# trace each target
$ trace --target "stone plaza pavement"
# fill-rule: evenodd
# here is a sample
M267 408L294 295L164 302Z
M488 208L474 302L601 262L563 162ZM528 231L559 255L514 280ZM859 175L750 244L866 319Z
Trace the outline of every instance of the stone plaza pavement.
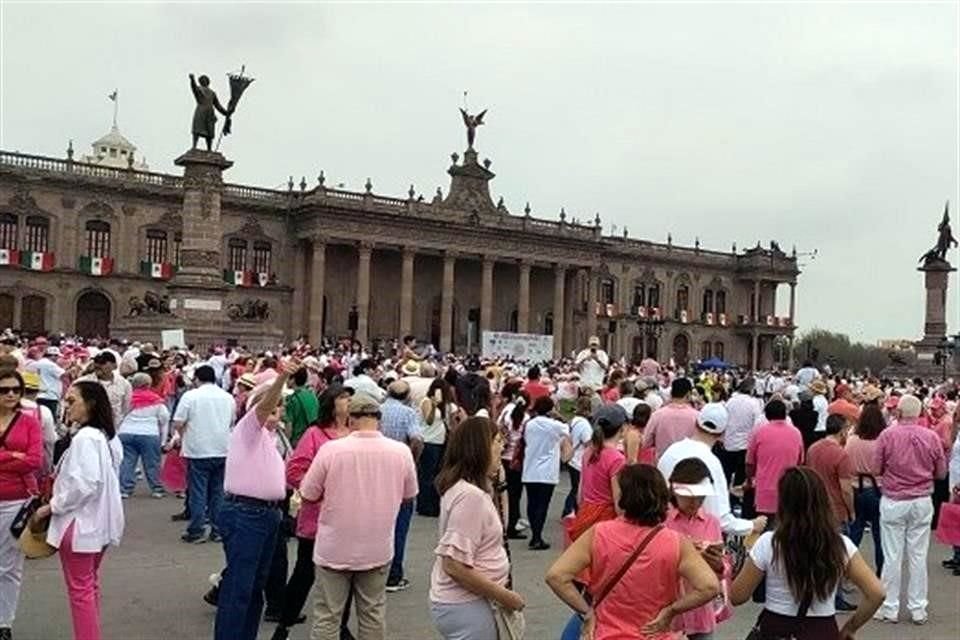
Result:
M172 497L161 500L152 499L141 490L139 494L126 501L127 527L121 548L109 550L101 569L104 640L196 640L212 638L213 609L201 600L209 574L221 568L223 557L219 544L187 545L178 540L183 527L170 521L169 515L179 510L182 502ZM436 520L415 516L408 543L406 569L411 586L407 591L388 596L388 638L392 640L436 639L430 620L427 597L432 552L436 539ZM24 585L13 634L17 640L55 640L71 638L70 618L57 557L26 563ZM528 640L557 639L569 613L541 581L549 563L556 557L560 533L558 512L566 487L562 484L563 493L554 494L549 528L556 549L532 553L521 540L512 550L513 572L518 589L527 599ZM934 542L929 557L930 579L930 622L921 628L906 622L894 625L872 622L862 629L857 638L869 640L957 640L960 636L960 580L940 568L940 560L947 555L947 548ZM738 609L733 620L722 626L716 640L739 640L745 637L758 611L752 604ZM292 640L304 640L310 636L308 626L301 625L291 635ZM262 625L260 639L269 639L274 625ZM873 556L867 540L862 547L868 559ZM292 565L296 544L289 544Z

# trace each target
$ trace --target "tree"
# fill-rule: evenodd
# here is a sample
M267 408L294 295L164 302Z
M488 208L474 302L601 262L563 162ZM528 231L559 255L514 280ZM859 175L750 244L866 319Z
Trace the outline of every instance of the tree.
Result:
M814 328L800 337L795 346L795 354L798 361L810 360L818 364L829 364L833 370L844 369L858 370L869 369L876 373L891 363L887 350L871 345L851 341L847 335L818 328Z

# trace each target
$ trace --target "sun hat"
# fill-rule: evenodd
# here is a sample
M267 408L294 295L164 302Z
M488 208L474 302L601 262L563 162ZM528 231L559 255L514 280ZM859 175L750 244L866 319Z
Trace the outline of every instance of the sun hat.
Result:
M251 389L258 385L255 376L251 373L243 373L239 378L237 382L238 385Z
M409 359L405 363L401 369L402 374L405 376L419 376L421 371L420 363L415 360Z
M728 417L728 412L722 403L708 403L701 409L697 419L697 423L700 429L708 433L718 435L724 433L727 425Z
M703 497L716 495L715 489L711 479L708 477L695 484L671 483L671 489L675 495L689 497Z
M823 395L827 393L828 389L826 384L822 379L817 379L810 383L809 389L814 395L818 394Z
M48 544L46 540L50 522L50 518L45 518L40 524L33 527L29 525L24 528L19 537L18 542L20 548L26 558L31 559L40 559L52 556L58 549Z

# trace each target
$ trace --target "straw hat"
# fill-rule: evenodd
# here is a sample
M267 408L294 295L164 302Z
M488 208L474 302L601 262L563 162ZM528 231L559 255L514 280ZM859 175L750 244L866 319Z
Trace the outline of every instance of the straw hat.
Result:
M822 380L818 379L810 383L809 390L814 394L819 394L823 395L827 393L827 386Z

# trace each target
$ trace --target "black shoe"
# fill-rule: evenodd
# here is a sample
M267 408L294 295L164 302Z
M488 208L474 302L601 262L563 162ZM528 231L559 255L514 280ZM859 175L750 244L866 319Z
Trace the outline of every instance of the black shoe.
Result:
M0 630L0 640L12 640L12 632L11 628L7 627L2 627Z
M276 626L276 628L272 636L271 635L271 640L288 640L289 632L288 628L282 625Z
M208 604L214 607L218 606L219 587L211 587L211 589L203 595L203 600Z
M347 627L341 627L340 636L340 640L355 640L355 638L352 634Z
M193 534L185 533L181 535L181 540L186 543L190 543L195 544L205 543L207 540L206 536L202 533L198 534Z
M282 616L282 612L267 609L265 612L263 617L263 621L270 623L277 623L281 622Z
M545 550L549 550L552 546L544 541L540 540L541 541L533 541L528 545L530 550L538 550L536 551Z
M519 531L516 530L512 531L508 531L507 536L508 539L524 540L528 538L526 535Z
M302 624L306 621L307 617L306 615L299 615L291 624L290 622L290 626L294 626Z
M942 567L949 569L955 569L960 567L960 562L955 558L950 558L942 561Z
M401 578L398 580L392 581L388 580L386 587L386 593L393 593L402 591L408 588L410 584L409 580L405 578Z
M177 514L171 515L171 521L175 522L188 521L190 520L190 515L186 510Z
M218 543L222 542L222 537L219 533L213 532L211 532L208 538L209 541L213 543Z

